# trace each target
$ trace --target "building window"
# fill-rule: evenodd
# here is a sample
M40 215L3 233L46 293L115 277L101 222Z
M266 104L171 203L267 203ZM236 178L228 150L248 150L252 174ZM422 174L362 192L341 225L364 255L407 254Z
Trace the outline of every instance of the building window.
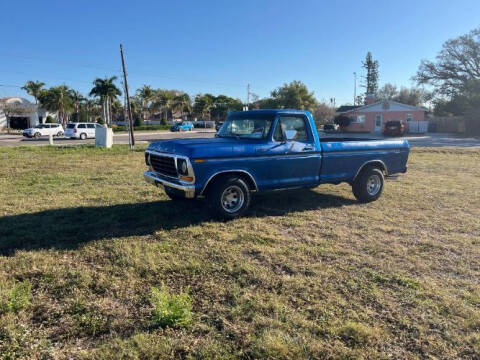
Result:
M355 122L359 123L363 123L361 124L365 123L365 115L358 115L356 116L356 120Z
M377 114L375 117L375 126L377 127L381 127L382 125L382 116L381 114Z
M412 114L407 114L406 117L406 121L409 122L413 120L413 118Z

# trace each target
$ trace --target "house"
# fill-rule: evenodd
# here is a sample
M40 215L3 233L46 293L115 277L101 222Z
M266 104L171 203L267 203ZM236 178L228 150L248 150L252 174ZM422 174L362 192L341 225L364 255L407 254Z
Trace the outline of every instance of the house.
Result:
M46 115L53 115L48 113L43 109L39 108L38 105L32 103L26 99L19 97L6 97L4 98L0 98L0 130L5 128L9 125L10 128L15 129L23 129L35 126L40 123L43 123L46 119ZM7 124L7 115L10 119L9 124Z
M386 122L393 120L399 120L404 124L408 132L426 132L428 127L428 122L425 118L426 109L422 107L418 107L405 104L390 100L375 101L372 97L367 97L367 105L349 108L345 107L340 107L337 111L337 115L345 115L353 120L348 126L343 128L343 131L350 132L377 133L382 133Z

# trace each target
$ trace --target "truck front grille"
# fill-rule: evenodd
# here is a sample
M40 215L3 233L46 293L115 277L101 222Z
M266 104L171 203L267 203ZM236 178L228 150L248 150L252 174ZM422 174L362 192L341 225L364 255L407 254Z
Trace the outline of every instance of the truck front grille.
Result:
M176 169L174 157L158 155L150 153L150 164L156 172L162 175L173 177L178 177L177 169Z

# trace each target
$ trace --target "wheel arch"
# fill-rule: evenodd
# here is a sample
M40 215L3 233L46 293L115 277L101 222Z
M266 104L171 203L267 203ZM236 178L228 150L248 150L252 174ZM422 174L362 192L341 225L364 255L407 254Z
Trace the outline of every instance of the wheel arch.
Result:
M355 181L359 174L365 169L370 166L379 168L384 174L384 175L388 175L388 169L385 163L381 160L377 159L378 160L370 160L364 163L358 170L356 174L353 179L353 181Z
M236 169L234 170L227 170L219 171L210 176L203 187L199 195L204 195L210 185L214 183L214 181L226 175L235 175L239 176L244 180L251 191L258 191L258 187L254 177L249 172L245 170Z

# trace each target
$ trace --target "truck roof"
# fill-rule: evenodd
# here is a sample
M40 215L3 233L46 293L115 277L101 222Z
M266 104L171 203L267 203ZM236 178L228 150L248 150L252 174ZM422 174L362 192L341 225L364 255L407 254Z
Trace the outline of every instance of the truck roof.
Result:
M298 113L305 114L309 113L309 112L305 110L289 109L254 109L256 110L241 111L237 111L230 113L233 114L237 114L244 113L242 114L249 113L258 113L267 114L288 113Z

